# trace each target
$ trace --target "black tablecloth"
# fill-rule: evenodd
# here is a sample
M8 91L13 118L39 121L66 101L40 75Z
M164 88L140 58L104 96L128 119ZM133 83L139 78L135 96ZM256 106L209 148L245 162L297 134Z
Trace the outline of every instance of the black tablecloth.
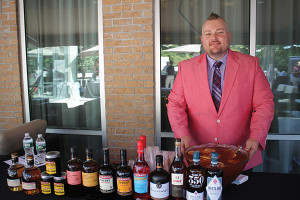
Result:
M273 199L271 200L294 199L300 199L300 174L289 174L267 173L252 172L249 176L249 180L241 185L230 185L223 190L223 200L266 200ZM75 199L68 196L62 197L58 197L54 195L48 196L41 194L36 195L32 196L25 195L24 192L12 192L8 189L6 179L6 172L8 165L1 161L0 166L0 200L12 199L47 200L47 199L52 200ZM78 199L84 199L83 197Z

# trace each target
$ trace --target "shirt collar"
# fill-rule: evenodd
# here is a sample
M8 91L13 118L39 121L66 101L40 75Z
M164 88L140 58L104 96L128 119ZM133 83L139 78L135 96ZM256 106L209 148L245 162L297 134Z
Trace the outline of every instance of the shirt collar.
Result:
M208 56L208 53L207 56L207 61L208 67L212 68L214 63L217 62L217 61ZM229 51L228 50L224 57L220 60L222 63L221 67L222 66L226 66L226 65L228 54Z

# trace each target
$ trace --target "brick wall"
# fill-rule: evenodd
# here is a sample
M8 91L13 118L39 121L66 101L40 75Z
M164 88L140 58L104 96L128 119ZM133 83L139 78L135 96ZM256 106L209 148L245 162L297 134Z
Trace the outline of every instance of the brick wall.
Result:
M11 128L23 123L22 102L21 87L20 78L20 74L18 54L18 42L17 29L16 0L2 0L2 11L0 14L0 130Z
M154 145L154 73L153 24L153 0L103 0L104 47L106 100L107 134L108 146L110 150L112 160L119 161L119 152L120 148L127 148L128 158L136 158L136 141L141 134L147 135L147 145Z

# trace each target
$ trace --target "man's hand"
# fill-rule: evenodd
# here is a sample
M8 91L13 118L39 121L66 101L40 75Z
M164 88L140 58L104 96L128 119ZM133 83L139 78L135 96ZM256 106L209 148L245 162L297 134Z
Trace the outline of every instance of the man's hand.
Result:
M251 139L251 138L246 141L246 146L245 150L249 153L249 161L258 149L259 145L259 142L255 139Z
M184 154L186 149L189 148L190 142L190 136L184 136L182 137L181 138L181 151L184 156Z

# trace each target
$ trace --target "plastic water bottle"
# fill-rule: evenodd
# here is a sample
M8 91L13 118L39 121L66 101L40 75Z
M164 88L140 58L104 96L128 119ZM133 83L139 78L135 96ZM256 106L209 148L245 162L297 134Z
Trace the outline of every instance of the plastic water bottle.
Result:
M30 136L29 133L25 133L25 136L23 140L23 146L25 154L25 159L27 164L27 155L34 155L34 151L33 140Z
M40 164L45 164L46 148L46 142L44 138L43 139L42 134L38 134L38 138L36 139L36 143L37 159L37 163Z

